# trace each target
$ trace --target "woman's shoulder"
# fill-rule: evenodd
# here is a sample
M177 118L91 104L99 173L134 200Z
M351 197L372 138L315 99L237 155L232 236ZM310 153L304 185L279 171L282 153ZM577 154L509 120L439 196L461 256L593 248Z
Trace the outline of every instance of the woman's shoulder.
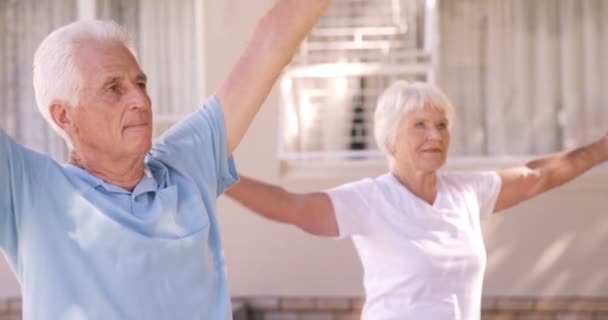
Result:
M488 171L443 171L438 174L439 179L442 184L446 186L454 187L459 188L469 186L475 186L484 185L501 179L496 171L486 170Z
M371 177L365 177L347 182L328 190L329 191L338 190L342 192L349 192L358 193L364 195L370 195L373 193L386 188L386 186L391 185L391 175L387 173L379 176Z

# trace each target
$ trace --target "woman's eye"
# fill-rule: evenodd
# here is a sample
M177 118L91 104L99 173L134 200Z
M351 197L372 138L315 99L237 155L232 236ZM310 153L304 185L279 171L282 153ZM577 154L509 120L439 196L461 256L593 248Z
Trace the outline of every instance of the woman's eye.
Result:
M447 123L443 122L441 124L440 122L437 126L438 129L446 129L447 127Z
M424 122L416 122L414 125L415 128L424 128L425 126Z
M140 82L136 84L138 85L138 87L142 89L146 89L146 83L144 82Z

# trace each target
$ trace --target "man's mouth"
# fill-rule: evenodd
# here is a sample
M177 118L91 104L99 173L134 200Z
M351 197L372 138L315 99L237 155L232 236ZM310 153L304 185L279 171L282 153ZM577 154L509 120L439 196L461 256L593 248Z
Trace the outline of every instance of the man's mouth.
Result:
M149 123L145 122L144 123L140 123L132 124L125 126L124 130L133 129L145 129L149 128Z
M429 153L442 153L442 150L439 148L426 148L428 149L423 149L422 152Z

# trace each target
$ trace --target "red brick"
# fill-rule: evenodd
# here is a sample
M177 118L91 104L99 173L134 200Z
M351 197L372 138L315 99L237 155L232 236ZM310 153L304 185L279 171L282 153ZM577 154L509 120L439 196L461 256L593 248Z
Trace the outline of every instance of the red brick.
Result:
M280 300L279 298L273 297L254 297L256 298L252 298L246 299L246 304L250 307L255 310L279 310Z
M361 298L363 297L359 298L353 298L351 302L352 302L352 309L355 310L362 310L365 303L365 298Z
M496 303L496 309L499 311L534 311L534 300L530 299L516 298L511 299L498 299Z
M541 299L537 301L535 306L535 310L539 311L558 312L568 311L572 309L573 300L569 299Z
M557 315L556 320L593 320L592 314L590 313L564 313Z
M320 298L316 300L317 310L336 310L341 311L339 310L347 311L351 309L351 304L349 299L343 298Z
M515 320L515 318L513 314L511 313L488 313L482 315L482 320Z
M360 312L352 312L348 313L338 313L334 315L334 320L360 320Z
M316 310L315 302L313 298L282 298L280 300L281 310Z

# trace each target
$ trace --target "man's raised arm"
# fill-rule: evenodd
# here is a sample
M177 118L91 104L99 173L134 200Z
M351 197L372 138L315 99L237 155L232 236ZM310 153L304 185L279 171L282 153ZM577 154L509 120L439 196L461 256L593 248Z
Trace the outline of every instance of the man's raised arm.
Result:
M331 0L277 0L274 5L259 21L253 35L244 51L228 76L221 85L217 95L224 112L227 135L227 152L230 156L238 145L254 117L266 98L283 68L290 62L299 44L321 16Z

